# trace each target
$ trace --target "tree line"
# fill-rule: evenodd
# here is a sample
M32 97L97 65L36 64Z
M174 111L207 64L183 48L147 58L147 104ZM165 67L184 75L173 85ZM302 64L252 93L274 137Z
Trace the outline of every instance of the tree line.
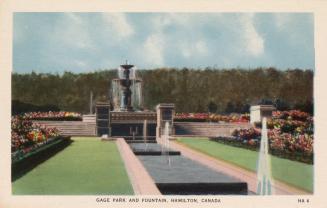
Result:
M177 112L204 112L229 113L234 112L241 113L248 112L250 105L262 103L267 104L274 104L279 110L298 109L311 113L313 112L313 80L314 72L311 70L291 69L283 71L272 68L240 69L218 69L208 68L204 69L174 68L161 68L149 70L138 70L137 74L143 81L143 92L144 108L151 110L159 103L175 103ZM12 73L12 108L14 114L39 109L43 111L55 109L85 113L89 112L90 92L93 92L94 103L98 101L106 101L110 99L111 80L117 77L117 70L100 70L95 72L85 73L78 73L64 72L63 74L37 73L20 74Z

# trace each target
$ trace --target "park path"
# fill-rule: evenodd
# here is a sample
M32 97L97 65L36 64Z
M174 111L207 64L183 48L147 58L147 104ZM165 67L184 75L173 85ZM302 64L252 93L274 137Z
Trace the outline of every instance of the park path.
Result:
M256 184L257 180L256 173L252 172L229 163L207 155L198 151L191 149L191 148L172 140L170 143L170 147L181 152L181 154L189 158L215 170L229 175L244 181L248 183L248 189L253 192L256 192L257 185ZM307 195L312 193L290 186L280 181L274 180L273 182L274 194L281 195ZM162 141L158 140L159 144Z
M118 138L116 142L121 155L124 161L126 169L130 179L135 194L138 195L161 195L161 194L156 185L154 181L146 170L142 163L132 151L129 146L126 142L124 138Z

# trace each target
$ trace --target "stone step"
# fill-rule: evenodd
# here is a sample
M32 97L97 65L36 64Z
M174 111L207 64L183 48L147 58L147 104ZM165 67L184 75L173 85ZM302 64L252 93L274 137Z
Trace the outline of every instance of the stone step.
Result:
M95 132L95 130L71 130L67 129L69 130L58 129L59 131L64 132Z
M53 126L53 128L55 128L65 130L87 130L88 131L95 130L95 128L63 128L59 126ZM49 126L48 127L49 129Z
M37 123L41 125L52 126L74 126L78 127L81 126L85 127L90 126L94 126L94 127L97 125L91 125L82 123L78 124L72 124L66 123L68 124L58 123Z
M144 143L144 141L140 140L134 140L136 141L130 140L126 140L127 143ZM147 143L157 143L156 140L150 140L152 141L147 141Z
M59 130L60 132L71 133L92 133L96 131L67 131Z
M248 123L218 123L202 122L174 122L175 127L176 125L185 126L224 126L222 127L229 126L248 126L252 124Z
M61 132L61 134L65 136L66 135L68 135L73 136L71 135L76 136L96 136L96 134L92 132Z
M204 126L189 125L174 125L174 127L187 128L235 128L244 127L248 127L246 126L234 126L230 125L228 126L224 126L218 125L220 126L216 125L218 126L211 126L207 125L209 126L206 126L202 125Z
M78 129L76 130L81 129L87 129L92 130L90 129L95 129L95 127L69 127L55 126L45 126L49 128L54 128L69 129Z
M51 128L57 128L62 135L67 136L96 136L96 125L91 123L87 123L80 121L32 121L35 123Z

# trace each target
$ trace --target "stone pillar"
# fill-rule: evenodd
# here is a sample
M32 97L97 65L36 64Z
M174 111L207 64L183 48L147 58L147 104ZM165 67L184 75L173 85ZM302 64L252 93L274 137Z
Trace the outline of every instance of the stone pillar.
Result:
M100 102L96 103L96 132L97 136L99 136L106 135L111 136L110 111L110 103L108 102Z
M263 117L270 118L272 117L272 111L276 110L276 108L272 105L254 105L256 106L251 106L250 111L250 123L252 124L256 122L261 122Z
M174 125L173 121L175 113L175 105L170 103L161 103L156 106L157 118L156 137L156 138L160 138L162 134L166 122L169 122L169 126L171 127L171 134L175 134Z

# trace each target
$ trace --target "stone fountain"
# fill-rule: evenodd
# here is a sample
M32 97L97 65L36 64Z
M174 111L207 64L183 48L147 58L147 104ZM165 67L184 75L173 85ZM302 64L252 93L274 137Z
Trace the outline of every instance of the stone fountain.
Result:
M136 77L136 70L135 66L127 63L122 65L118 69L118 78L112 80L112 84L111 95L112 98L114 111L118 111L129 112L139 111L142 107L142 96L141 92L142 84L142 80Z
M117 78L113 79L111 83L110 96L110 102L104 103L98 103L96 107L97 136L107 135L110 137L124 137L128 142L132 140L135 142L143 142L144 129L148 130L146 133L147 143L155 142L156 136L160 136L161 132L164 128L163 121L168 119L171 124L173 123L174 105L172 104L159 104L157 107L157 111L143 111L142 80L137 77L136 66L127 63L120 66L117 71ZM146 119L146 128L143 127Z

